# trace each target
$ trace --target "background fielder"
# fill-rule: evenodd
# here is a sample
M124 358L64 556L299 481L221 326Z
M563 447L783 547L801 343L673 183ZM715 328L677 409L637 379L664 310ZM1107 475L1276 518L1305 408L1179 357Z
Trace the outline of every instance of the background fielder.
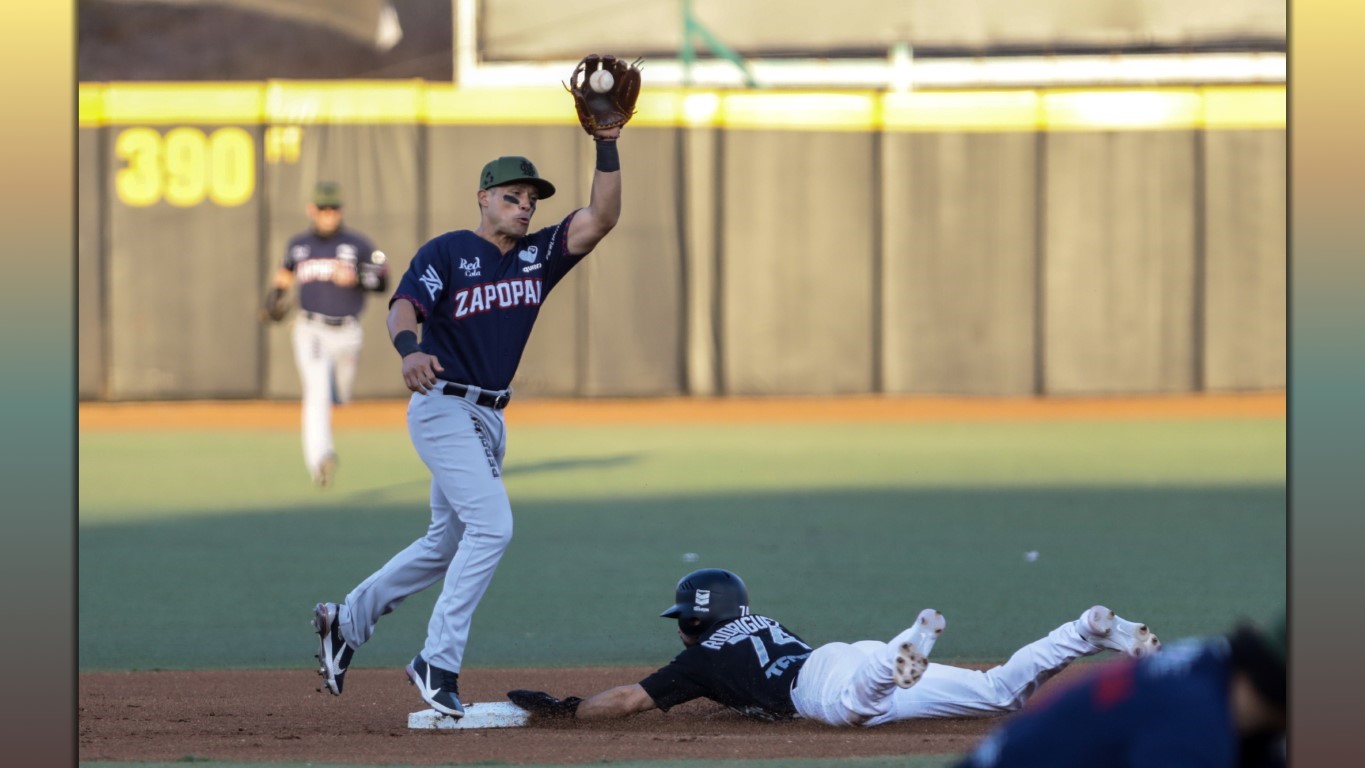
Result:
M282 320L288 311L287 292L297 282L300 312L292 330L294 354L303 389L302 430L304 461L315 483L322 488L332 484L338 463L331 425L332 406L350 401L363 338L359 317L365 306L365 294L387 289L386 254L376 249L365 235L342 225L342 194L337 182L318 181L306 210L312 227L290 239L281 267L277 270L265 302L265 316L272 321Z
M678 634L686 649L672 661L637 684L611 688L583 700L573 696L562 700L540 691L510 691L507 698L532 713L589 720L622 717L657 708L663 710L697 698L708 698L749 716L772 721L800 717L836 726L872 726L906 719L995 715L1017 710L1040 685L1076 659L1109 649L1137 658L1159 652L1160 642L1146 626L1120 618L1103 606L1096 606L1014 653L1007 662L985 672L927 662L927 656L947 623L937 611L923 610L914 624L889 641L832 642L813 649L775 619L750 613L747 589L737 574L721 569L701 569L682 577L675 590L675 603L660 615L678 619Z

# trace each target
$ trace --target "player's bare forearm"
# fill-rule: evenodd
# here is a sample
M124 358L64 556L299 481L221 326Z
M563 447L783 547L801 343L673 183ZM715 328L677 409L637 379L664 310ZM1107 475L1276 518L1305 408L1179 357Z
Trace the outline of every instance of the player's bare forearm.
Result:
M438 373L444 370L438 359L434 356L416 349L407 353L403 353L401 373L405 384L410 391L425 393L435 387ZM415 309L411 303L404 299L397 299L392 304L387 320L387 326L391 339L398 348L399 335L406 332L416 336L418 325Z
M622 176L620 170L610 172L595 170L587 212L591 212L591 217L603 237L619 222L622 206Z
M287 269L281 268L275 272L271 282L272 288L276 288L287 291L291 288L294 282L294 273Z
M576 710L575 717L580 720L600 720L624 717L657 708L654 701L638 683L626 686L621 686L598 693L582 701Z
M400 298L393 301L387 320L387 327L391 341L399 333L403 331L410 331L415 334L418 330L418 323L415 309L410 301Z
M567 243L570 253L583 254L592 250L616 225L620 218L622 206L622 175L620 170L611 171L595 170L588 206L577 213L570 225Z

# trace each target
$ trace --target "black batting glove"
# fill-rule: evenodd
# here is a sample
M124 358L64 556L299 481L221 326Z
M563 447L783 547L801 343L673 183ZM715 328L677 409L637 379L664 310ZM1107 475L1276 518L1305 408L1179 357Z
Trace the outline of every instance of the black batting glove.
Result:
M555 718L574 718L577 708L582 701L580 697L571 696L564 699L560 699L542 691L517 690L507 692L507 697L511 702L535 716Z

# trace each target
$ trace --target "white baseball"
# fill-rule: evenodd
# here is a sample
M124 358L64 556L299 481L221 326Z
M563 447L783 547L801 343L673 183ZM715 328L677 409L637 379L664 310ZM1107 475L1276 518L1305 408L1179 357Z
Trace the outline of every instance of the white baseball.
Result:
M589 77L589 85L592 90L599 93L604 93L610 90L614 83L614 79L612 75L608 70L600 69L593 72Z

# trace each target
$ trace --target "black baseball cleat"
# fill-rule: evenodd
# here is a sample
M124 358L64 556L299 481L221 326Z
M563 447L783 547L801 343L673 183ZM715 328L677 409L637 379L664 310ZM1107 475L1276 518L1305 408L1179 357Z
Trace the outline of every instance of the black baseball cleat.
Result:
M427 663L419 654L405 668L411 683L416 685L421 696L432 708L441 713L454 718L464 717L465 710L458 697L458 673L448 671Z
M319 637L320 649L316 657L320 663L318 674L324 677L326 689L334 695L340 695L343 687L344 677L353 655L354 651L343 639L339 630L339 605L332 603L320 603L316 605L312 624Z

